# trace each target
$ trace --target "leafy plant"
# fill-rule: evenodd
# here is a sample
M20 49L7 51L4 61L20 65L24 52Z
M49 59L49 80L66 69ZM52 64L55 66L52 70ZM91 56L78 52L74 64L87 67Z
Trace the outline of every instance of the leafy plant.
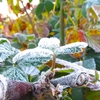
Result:
M7 0L9 6L11 11L16 15L17 19L13 21L10 17L4 18L6 19L1 18L0 29L0 67L0 73L9 78L13 80L28 82L32 82L36 81L40 82L39 86L43 87L45 83L48 85L49 82L47 82L49 76L61 81L49 80L54 85L58 82L58 84L61 82L60 85L64 85L66 83L62 76L66 76L66 79L71 79L67 82L69 82L64 89L68 89L63 91L63 95L62 99L75 100L73 99L86 100L95 100L91 98L96 96L96 100L99 100L99 92L100 88L99 81L99 74L100 66L99 68L100 52L100 44L99 39L100 41L99 20L99 14L98 10L100 7L96 4L100 4L99 0L94 1L88 0L87 1L83 0L40 0L40 3L34 8L31 3L34 0L30 0L24 5L23 0L15 0L17 4L13 4L14 0ZM59 87L62 91L61 87L58 85L54 90L51 87L52 91L56 90L52 93L58 100L59 96L58 95ZM23 7L20 7L20 3L21 3ZM54 77L51 73L55 74ZM21 17L18 17L20 13ZM63 81L59 79L61 77ZM30 13L27 12L30 10ZM44 70L44 74L42 74L43 72ZM91 90L87 89L90 88ZM90 91L92 90L96 91Z

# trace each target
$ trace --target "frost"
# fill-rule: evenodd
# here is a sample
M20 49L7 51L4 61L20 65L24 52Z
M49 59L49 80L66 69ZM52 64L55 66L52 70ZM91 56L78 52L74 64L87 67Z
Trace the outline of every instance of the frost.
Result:
M48 61L52 59L53 52L51 50L45 49L43 49L38 47L34 49L29 49L19 52L13 59L13 63L16 63L20 66L27 66L25 67L32 66L37 66L47 62Z
M31 67L22 67L22 70L26 73L24 74L32 75L30 76L38 75L40 71L36 68L33 66L29 66Z
M8 42L6 43L10 44L9 40L5 38L0 38L0 44L5 43L3 42Z
M3 99L1 100L5 100L6 93L8 84L7 83L7 78L6 78L2 75L0 75L0 100Z
M39 41L38 46L38 47L48 49L53 50L60 47L60 40L59 39L55 37L50 37L52 38L43 38Z
M82 52L84 47L85 48L89 45L85 42L77 42L69 44L68 44L64 46L62 46L59 48L55 49L54 53L57 55L60 54L71 54L81 52Z

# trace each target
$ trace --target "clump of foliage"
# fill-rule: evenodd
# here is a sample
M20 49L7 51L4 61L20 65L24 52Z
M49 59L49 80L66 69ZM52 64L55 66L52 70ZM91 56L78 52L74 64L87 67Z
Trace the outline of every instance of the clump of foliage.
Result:
M75 62L79 64L85 68L91 71L91 70L95 72L95 74L92 73L95 78L94 82L93 82L95 85L95 82L99 81L99 74L100 66L99 68L100 61L99 63L100 57L100 39L99 18L100 20L98 9L100 8L99 4L100 4L99 0L95 1L86 0L40 0L40 3L35 7L33 7L31 3L32 1L33 0L29 0L29 1L25 6L22 0L16 0L16 5L13 4L13 0L7 0L9 6L11 11L12 9L13 13L15 13L18 18L15 20L13 20L8 17L6 19L2 19L1 22L0 27L1 31L0 36L1 34L0 45L0 74L2 74L6 77L8 77L13 80L17 80L29 82L33 82L39 80L39 77L44 70L45 72L49 70L54 71L55 68L65 68L64 63L63 65L59 64L57 64L55 59L58 58L62 60L71 62L71 63ZM100 93L99 89L95 91L92 91L87 88L84 88L83 83L81 88L70 88L63 92L63 96L64 100L66 99L64 98L71 100L94 100L94 99L96 95L97 100L99 100L99 93ZM55 78L60 77L65 75L69 75L69 73L73 73L73 70L65 70L67 69L59 71L56 73ZM23 4L23 8L20 7L19 3ZM28 10L32 11L29 13L26 11ZM87 42L88 46L87 48L85 43ZM18 17L19 15L20 14L23 16ZM49 38L44 38L44 37L48 37ZM88 74L92 76L90 73ZM95 70L98 70L98 72L96 71Z

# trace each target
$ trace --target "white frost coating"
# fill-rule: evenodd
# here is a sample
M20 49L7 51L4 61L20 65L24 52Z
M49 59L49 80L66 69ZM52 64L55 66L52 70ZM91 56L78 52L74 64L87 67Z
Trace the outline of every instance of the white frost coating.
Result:
M66 46L62 46L59 48L55 49L54 53L57 54L71 54L79 52L82 52L82 49L87 47L89 45L85 42L76 42L74 43L64 45Z
M35 57L52 57L53 53L51 50L43 49L38 47L34 49L28 49L20 52L16 55L15 56L13 59L13 63L15 63L22 60L23 59L27 59L28 57L33 58L34 58L35 61Z
M10 41L8 39L4 38L0 38L0 41L4 40L8 42L7 43L11 44L10 43Z
M2 100L5 100L6 93L8 84L7 83L7 78L6 78L2 75L0 75L0 100L2 97ZM1 87L2 86L4 87ZM3 90L2 91L2 89L3 89Z
M24 74L28 74L32 76L37 75L38 75L40 71L35 67L31 66L29 67L22 67L22 70L26 73Z
M59 39L55 37L50 37L52 38L43 38L39 41L38 46L39 47L47 49L53 50L60 47L60 40Z

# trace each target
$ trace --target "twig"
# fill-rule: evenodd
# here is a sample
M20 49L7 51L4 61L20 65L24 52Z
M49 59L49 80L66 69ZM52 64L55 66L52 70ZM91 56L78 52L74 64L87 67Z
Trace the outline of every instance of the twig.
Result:
M32 27L32 30L34 26L32 22L31 18L26 9L24 5L22 0L20 0L23 6L25 13L26 11L26 15L27 15L29 20ZM33 31L34 33L34 30Z
M61 41L61 45L65 45L65 37L64 28L65 30L64 23L64 12L63 5L64 7L64 2L62 0L60 8L60 33Z

